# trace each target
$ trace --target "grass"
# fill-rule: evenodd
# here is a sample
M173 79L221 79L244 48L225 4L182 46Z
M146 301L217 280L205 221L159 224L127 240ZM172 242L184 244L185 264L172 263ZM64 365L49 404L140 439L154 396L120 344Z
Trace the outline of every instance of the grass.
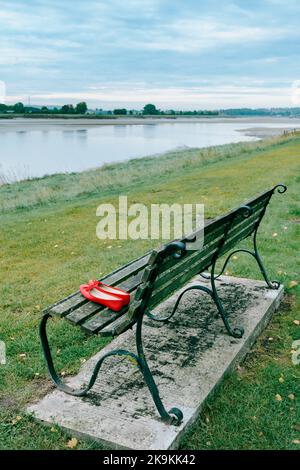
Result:
M138 256L157 242L143 241L101 241L96 238L96 207L103 202L117 203L118 194L127 194L129 202L154 203L205 203L206 217L214 216L239 204L245 199L281 181L289 185L286 195L275 195L260 232L259 242L272 279L277 278L286 285L287 296L284 304L241 367L227 378L181 445L183 449L299 449L300 392L299 387L300 367L292 365L290 352L293 340L300 339L300 327L293 322L299 320L300 288L290 281L299 281L299 226L300 215L299 200L300 138L297 134L264 142L217 147L213 149L172 152L158 158L146 158L116 165L109 165L92 173L60 175L0 187L1 226L0 289L0 337L7 345L7 365L0 367L0 449L65 449L70 436L56 428L49 429L35 422L23 412L25 404L43 395L51 388L41 353L37 330L41 309L75 290L82 280L99 276ZM67 374L76 372L84 358L88 358L107 343L101 338L86 338L77 328L73 328L65 322L57 321L52 325L51 334L56 346L58 366ZM230 273L259 279L256 264L240 255L229 267ZM80 441L77 448L100 448L97 444ZM280 402L275 399L278 394L283 398Z

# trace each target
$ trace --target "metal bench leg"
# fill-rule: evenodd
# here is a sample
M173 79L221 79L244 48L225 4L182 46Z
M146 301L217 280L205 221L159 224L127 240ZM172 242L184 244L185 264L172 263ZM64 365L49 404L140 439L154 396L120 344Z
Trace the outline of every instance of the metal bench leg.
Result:
M219 313L222 319L227 331L231 337L240 338L244 335L244 329L240 327L236 328L231 328L230 324L229 324L226 312L220 299L214 283L212 280L212 289L204 286L196 285L190 286L185 289L179 296L176 302L172 312L169 318L171 318L175 313L182 298L185 293L191 290L199 290L209 294L212 299L215 303L217 307Z
M238 253L245 253L249 254L254 257L259 267L261 273L267 285L271 289L279 289L281 283L276 280L271 281L268 276L262 260L259 254L257 246L257 229L254 233L253 242L254 247L254 251L249 250L245 249L239 249L235 250L228 255L219 274L213 277L216 281L224 272L232 256ZM213 275L207 275L203 273L200 273L201 277L211 280Z
M69 386L62 381L55 369L53 361L47 336L46 326L48 319L52 316L49 314L45 314L42 319L40 325L40 337L43 351L49 373L52 380L58 389L68 394L75 396L85 396L88 392L93 386L96 380L100 370L103 363L108 357L117 356L126 356L131 358L135 360L141 369L140 360L138 356L126 350L115 350L108 353L104 355L100 358L96 364L91 377L87 385L79 389L75 389Z
M164 421L170 424L179 425L183 418L183 414L181 410L177 408L171 408L168 412L165 408L160 397L158 389L150 369L147 362L144 352L142 341L142 327L144 312L138 316L136 330L136 343L138 355L140 363L140 368L145 380L151 394L156 407L163 421Z
M55 369L47 335L46 326L51 314L45 314L42 319L40 325L40 337L43 351L49 373L52 380L58 389L70 395L81 397L86 395L93 386L97 378L103 363L108 357L117 356L127 356L134 360L139 368L149 389L157 409L160 415L165 422L176 425L182 423L183 415L180 409L172 408L168 413L165 409L160 398L158 390L148 365L144 353L142 343L142 324L143 316L142 314L137 323L136 340L138 355L132 353L126 350L114 350L102 356L96 364L91 377L87 385L79 389L75 389L69 386L62 381Z
M257 228L254 233L253 242L254 248L254 252L250 252L250 254L252 254L256 260L260 269L262 275L265 281L270 289L279 289L281 283L276 280L270 281L265 268L262 260L259 254L257 246Z

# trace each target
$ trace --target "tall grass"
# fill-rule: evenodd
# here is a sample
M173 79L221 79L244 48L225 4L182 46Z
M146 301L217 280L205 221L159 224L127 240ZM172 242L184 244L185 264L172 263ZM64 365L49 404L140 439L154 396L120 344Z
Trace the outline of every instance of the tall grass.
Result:
M79 197L119 192L132 185L139 187L144 183L149 182L154 177L159 177L175 175L188 168L194 169L221 160L233 158L244 153L255 152L266 149L278 144L288 142L291 136L287 134L283 137L276 137L265 141L231 144L201 149L192 149L172 151L156 156L133 159L124 163L106 164L99 168L78 173L60 174L31 179L9 185L6 180L2 178L2 183L7 183L0 186L0 212L17 209L25 209L50 203L69 200Z

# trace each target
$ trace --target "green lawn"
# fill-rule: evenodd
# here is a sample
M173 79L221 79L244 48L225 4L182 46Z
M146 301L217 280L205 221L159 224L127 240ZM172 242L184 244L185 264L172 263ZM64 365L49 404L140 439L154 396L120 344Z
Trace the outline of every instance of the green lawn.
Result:
M206 218L217 215L270 186L283 181L288 187L288 192L283 195L275 195L260 230L259 243L272 279L278 279L285 284L287 295L282 307L240 368L228 377L182 444L182 449L299 449L300 433L300 366L294 366L291 361L292 340L300 339L299 313L300 295L299 282L299 239L300 135L295 135L265 142L229 145L212 149L171 152L162 157L138 159L125 163L107 166L92 173L61 175L0 187L1 248L0 261L0 339L6 341L8 363L0 368L0 449L65 449L70 437L56 428L49 429L35 422L24 414L25 404L41 396L51 388L41 353L37 330L42 308L76 290L82 281L99 276L138 256L157 243L146 241L101 241L96 238L96 207L103 202L117 203L118 194L128 195L129 202L156 203L205 203ZM102 338L86 338L77 328L73 328L65 322L57 321L52 325L51 333L56 345L58 366L67 374L76 372L84 358L88 358L106 343ZM247 258L240 256L229 265L230 273L248 277L259 278L257 267ZM76 448L99 448L99 446L81 441Z

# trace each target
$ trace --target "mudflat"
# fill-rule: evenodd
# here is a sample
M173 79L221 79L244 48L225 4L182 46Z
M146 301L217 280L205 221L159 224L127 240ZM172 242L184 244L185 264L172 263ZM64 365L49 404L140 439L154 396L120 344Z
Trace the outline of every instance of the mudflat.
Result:
M168 117L127 117L125 118L105 118L101 119L93 118L24 118L0 119L0 132L10 130L14 131L31 130L36 130L48 128L74 128L83 127L87 128L110 125L140 125L180 123L237 123L244 124L249 123L258 124L283 124L283 128L276 128L276 135L283 133L284 130L287 130L287 124L291 124L289 129L293 129L300 126L300 119L293 118L271 117L262 117L228 118L224 117L220 118L212 117L176 117L172 118ZM261 131L261 128L249 128L248 132L256 132ZM256 133L250 134L256 136Z

